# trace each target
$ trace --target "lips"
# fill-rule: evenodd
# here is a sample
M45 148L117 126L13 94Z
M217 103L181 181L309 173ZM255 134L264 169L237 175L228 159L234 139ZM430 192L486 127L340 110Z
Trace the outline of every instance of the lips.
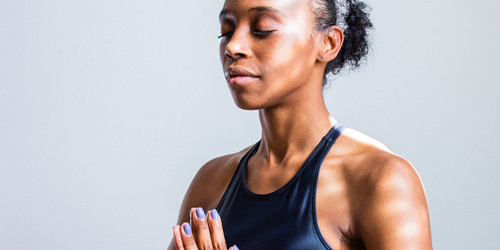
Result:
M225 73L225 77L229 84L232 85L242 85L259 79L260 77L254 73L242 67L237 66L239 67L229 67Z

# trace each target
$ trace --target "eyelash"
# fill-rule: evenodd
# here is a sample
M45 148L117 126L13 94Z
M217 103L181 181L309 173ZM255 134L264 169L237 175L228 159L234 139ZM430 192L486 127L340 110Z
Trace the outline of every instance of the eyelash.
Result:
M274 30L263 31L259 30L254 30L253 32L256 36L260 37L264 37L270 35Z
M233 32L231 31L232 32L228 32L224 33L219 36L218 37L218 38L222 38L230 34L231 33Z
M273 32L275 31L273 30L264 31L258 30L253 30L253 32L256 36L260 37L264 37L269 35ZM232 30L231 32L227 32L222 34L218 36L218 38L222 38L234 32Z

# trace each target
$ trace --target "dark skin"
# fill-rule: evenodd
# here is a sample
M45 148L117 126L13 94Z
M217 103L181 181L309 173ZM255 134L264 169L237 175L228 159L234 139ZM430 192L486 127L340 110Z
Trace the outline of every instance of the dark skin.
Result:
M337 121L329 114L323 99L322 90L323 73L327 63L337 56L343 41L343 34L339 27L333 26L323 32L314 30L315 17L309 0L226 0L221 15L221 60L225 75L235 103L242 109L258 110L262 128L262 142L256 154L249 159L247 170L247 182L250 190L258 194L270 193L282 187L294 176L322 138ZM318 225L323 236L333 249L432 249L429 217L425 194L420 178L410 163L393 153L381 143L352 129L346 129L333 146L322 165L318 179L316 203ZM226 249L221 222L222 218L214 220L210 210L216 208L234 173L240 159L250 148L237 153L213 159L202 167L193 180L182 203L177 226L174 227L174 237L168 249ZM199 218L194 210L201 207L208 212L206 218ZM186 234L184 227L188 221L192 227L192 234Z

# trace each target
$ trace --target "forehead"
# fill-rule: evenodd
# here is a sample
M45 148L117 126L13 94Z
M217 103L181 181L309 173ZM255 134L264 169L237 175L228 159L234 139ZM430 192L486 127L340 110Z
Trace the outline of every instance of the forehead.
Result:
M298 18L302 16L312 14L311 8L309 6L309 2L312 0L226 0L224 4L223 8L221 12L221 17L226 15L239 16L252 14L259 13L265 13L274 14L280 16L284 18Z

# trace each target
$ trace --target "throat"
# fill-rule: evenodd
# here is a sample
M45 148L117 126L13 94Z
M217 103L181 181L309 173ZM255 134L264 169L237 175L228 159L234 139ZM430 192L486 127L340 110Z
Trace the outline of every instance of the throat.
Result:
M285 186L286 184L290 182L301 168L307 157L293 157L297 159L283 161L281 164L270 164L269 161L255 155L248 160L246 171L246 180L249 190L256 194L269 194L274 192Z

